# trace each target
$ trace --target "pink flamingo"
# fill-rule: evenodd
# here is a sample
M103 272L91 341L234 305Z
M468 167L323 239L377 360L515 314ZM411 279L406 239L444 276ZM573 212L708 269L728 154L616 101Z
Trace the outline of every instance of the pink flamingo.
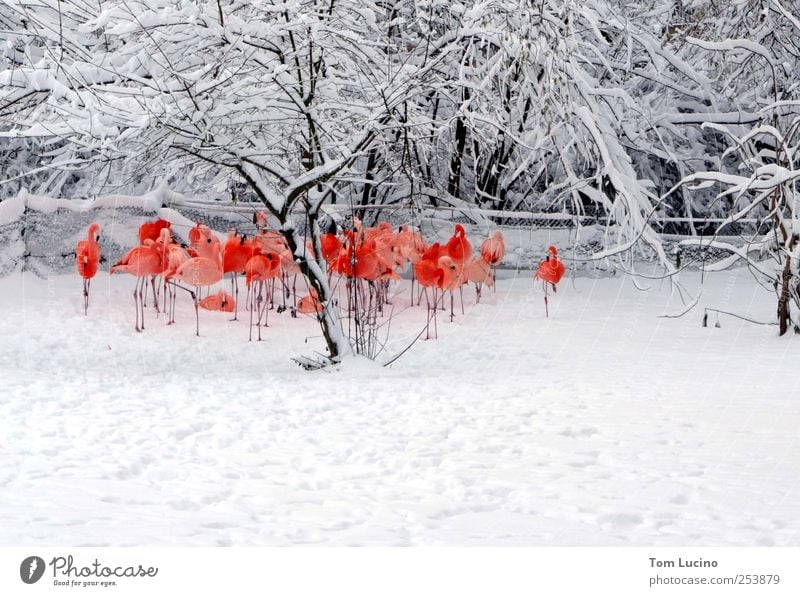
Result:
M198 295L200 287L214 285L223 278L222 256L219 239L211 233L207 243L200 242L197 249L199 256L191 258L179 266L173 278L196 288L195 292L189 291L193 299L196 315L196 334L199 338L199 312Z
M415 263L413 267L416 278L419 284L425 292L427 309L426 334L426 339L430 339L430 323L433 319L435 336L438 337L438 330L436 320L436 312L438 308L437 290L442 284L442 280L444 273L439 264L439 255L441 247L439 243L436 243L425 251L421 258ZM429 300L427 288L431 288L433 292L433 301ZM412 306L413 304L413 294L412 296Z
M467 238L464 227L460 224L456 224L454 234L450 239L446 245L446 255L449 256L458 271L458 276L462 277L464 268L472 253L472 248L471 244ZM462 314L464 314L463 293L461 293L461 298ZM451 321L453 315L451 310Z
M479 302L481 295L481 286L485 285L489 287L494 287L494 280L490 264L480 256L474 255L468 261L465 266L463 274L465 282L470 282L475 283L476 291L476 302Z
M233 312L235 308L235 301L233 297L222 290L219 290L216 294L212 294L199 301L199 307L207 310L225 312Z
M88 309L90 282L97 272L99 267L100 253L99 238L100 226L96 223L92 223L89 228L87 234L87 239L79 241L76 248L76 264L78 273L83 279L84 313L88 315Z
M153 221L146 222L140 225L138 232L140 245L144 245L146 240L150 240L156 242L160 238L162 230L167 229L170 233L171 238L171 222L160 218ZM152 276L150 280L153 294L153 298L156 310L158 313L158 297L156 289L156 276ZM144 305L146 308L146 289L144 295Z
M280 313L287 309L286 299L294 293L294 305L296 310L296 277L301 271L294 259L294 255L288 247L285 237L279 232L263 230L252 240L262 254L273 253L278 255L280 260L280 269L281 275L270 280L273 290L269 291L271 296L274 291L275 280L280 279L282 286L282 305L278 307L277 312ZM291 290L289 286L289 275L294 276ZM292 311L294 317L297 310Z
M135 328L137 332L144 330L144 318L143 291L146 286L148 276L154 276L160 274L162 270L162 254L159 248L159 243L155 243L148 239L144 245L135 247L128 251L110 270L111 275L119 270L137 277L137 282L133 293L136 310L136 321ZM138 322L141 309L141 328Z
M322 312L323 307L318 298L318 294L314 288L310 288L310 294L300 299L298 303L298 312L305 314L316 314Z
M169 314L167 324L173 324L174 322L176 295L176 285L172 279L180 266L191 258L187 250L180 245L171 241L171 233L167 230L161 230L160 234L159 241L164 248L164 253L162 257L162 270L161 274L164 282L165 294L165 299L169 296ZM165 313L167 309L165 304Z
M240 235L235 231L231 231L223 248L223 273L231 273L231 281L232 293L235 297L234 304L238 304L238 281L237 274L244 272L247 261L259 251L252 241L247 240L244 235ZM238 320L238 308L234 308L234 320Z
M438 262L439 268L442 272L439 281L439 289L442 290L442 298L447 290L451 295L451 323L454 319L454 291L462 286L464 279L464 273L465 269L463 263L457 263L450 255L444 255L439 258ZM463 313L463 301L462 303L462 315Z
M471 244L467 238L464 227L460 224L456 224L454 234L449 240L446 245L446 253L452 260L454 264L459 265L463 264L472 255L472 248Z
M505 243L502 233L498 230L491 236L485 240L481 246L480 252L483 259L491 268L493 283L495 278L495 269L500 263L504 257L505 253Z
M258 310L258 317L256 325L258 329L258 341L261 341L261 328L260 321L267 309L266 304L267 300L264 300L262 306L261 293L267 282L280 276L281 266L280 256L276 252L269 251L257 254L248 260L245 268L246 282L248 289L248 300L251 304L250 317L250 334L249 341L252 341L253 310ZM259 297L255 298L254 282L258 283ZM267 321L265 316L265 326Z
M551 245L548 249L547 258L540 263L536 274L533 280L540 279L543 281L544 291L544 298L546 310L546 317L549 317L548 307L547 284L552 285L553 291L556 292L556 286L564 275L565 271L565 265L559 260L557 248Z
M139 233L140 245L144 244L145 240L149 239L156 242L159 239L161 230L165 228L171 229L171 224L169 221L162 219L158 219L151 222L144 222L139 228Z
M411 302L413 307L414 285L416 277L416 272L414 266L421 258L428 247L425 241L420 234L409 229L408 226L403 226L396 238L396 245L402 257L411 263ZM421 300L421 292L417 303Z

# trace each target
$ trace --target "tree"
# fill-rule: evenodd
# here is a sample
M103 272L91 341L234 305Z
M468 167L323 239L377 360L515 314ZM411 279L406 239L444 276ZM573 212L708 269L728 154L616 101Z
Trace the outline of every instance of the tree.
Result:
M2 135L11 138L46 138L63 145L61 165L127 164L139 172L190 172L192 176L222 186L234 178L244 182L275 218L300 267L326 307L319 319L332 361L349 352L350 347L339 326L323 266L320 261L318 215L332 183L352 177L352 166L368 152L377 137L403 125L397 109L421 91L440 60L459 47L449 35L431 44L419 61L404 60L388 52L386 32L377 24L385 18L385 7L353 0L248 3L116 0L103 3L100 15L81 2L3 0L5 5L26 21L26 60L1 74L0 103L14 125ZM315 252L307 251L307 238L311 239Z
M719 224L710 240L688 239L680 243L685 246L691 245L720 248L730 251L731 256L712 266L711 270L726 267L739 260L746 262L757 276L769 279L777 295L777 317L781 336L785 334L793 322L797 331L800 327L791 317L790 301L800 308L800 218L798 196L800 189L800 157L797 153L800 136L800 116L789 119L777 117L782 127L763 125L754 128L740 139L724 126L716 127L729 136L732 143L726 154L734 157L734 166L725 172L705 172L694 174L683 180L681 184L693 184L695 188L707 188L720 185L724 188L716 195L720 200L729 198L733 208L728 216ZM745 246L740 248L716 239L730 225L745 217L758 217L760 224ZM771 254L775 261L774 270L755 259L751 254ZM769 111L780 112L781 106L772 106Z

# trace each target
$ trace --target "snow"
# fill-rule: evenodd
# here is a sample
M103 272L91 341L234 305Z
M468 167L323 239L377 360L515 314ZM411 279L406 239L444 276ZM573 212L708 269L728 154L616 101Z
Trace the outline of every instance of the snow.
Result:
M10 198L0 202L0 226L8 225L17 222L23 215L25 207L24 197L21 195L16 197Z
M499 280L497 293L486 291L476 306L473 290L464 290L465 312L452 323L440 312L438 340L420 341L389 368L353 357L331 370L305 372L288 358L322 349L318 326L311 319L271 313L264 343L247 343L247 324L220 313L201 312L201 338L194 337L194 313L186 297L179 297L177 325L167 327L148 307L145 333L133 332L132 278L100 272L93 282L89 316L82 316L81 281L73 274L42 279L19 271L0 279L0 379L0 443L5 447L0 472L0 545L579 545L800 545L797 471L800 460L800 378L796 373L797 337L778 338L775 326L756 326L727 316L701 327L702 307L718 308L764 320L774 319L775 296L759 288L745 268L707 275L699 307L679 319L658 318L683 307L666 282L654 282L647 293L620 277L566 279L550 299L550 319L545 319L541 288L526 274ZM426 308L408 307L408 282L400 283L387 358L409 342L422 326ZM699 273L682 272L682 284L697 292Z

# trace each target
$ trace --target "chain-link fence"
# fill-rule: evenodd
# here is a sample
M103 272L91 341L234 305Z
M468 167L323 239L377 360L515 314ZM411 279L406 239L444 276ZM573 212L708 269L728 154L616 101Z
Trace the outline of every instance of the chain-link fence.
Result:
M68 200L34 196L24 192L13 198L0 202L0 275L6 275L16 270L32 271L41 276L74 271L75 244L83 238L91 222L100 223L103 268L107 268L138 242L138 227L146 221L161 217L170 220L177 237L186 241L188 230L198 221L222 233L233 228L250 235L255 232L254 215L259 203L208 202L194 201L162 188L141 197L112 196L89 200ZM502 268L528 270L535 268L551 243L559 247L565 260L576 270L608 270L613 265L589 258L606 246L606 238L616 236L616 227L595 217L558 213L500 212L468 206L415 209L405 205L353 207L331 205L324 208L323 225L352 226L354 215L368 225L378 220L387 221L394 227L409 225L419 230L429 242L445 241L451 236L454 224L460 223L467 228L468 236L476 247L495 229L502 229L506 241L507 253ZM714 261L729 255L725 250L694 247L676 250L678 242L688 236L666 233L662 235L667 254L687 262ZM732 234L717 238L738 245L746 244L748 238L740 229L756 230L758 223L754 220L743 220L727 229ZM678 218L650 222L657 231L675 225ZM301 234L306 226L301 212L297 212L294 223ZM646 261L655 256L645 249L637 251L638 258ZM717 225L723 220L717 220L703 225Z

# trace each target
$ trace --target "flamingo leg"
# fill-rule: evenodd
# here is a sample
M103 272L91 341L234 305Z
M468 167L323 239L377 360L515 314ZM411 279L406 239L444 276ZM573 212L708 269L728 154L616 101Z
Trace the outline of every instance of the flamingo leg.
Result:
M174 324L174 309L175 301L174 296L175 288L170 284L169 280L165 280L165 297L168 301L168 316L167 325Z
M145 329L144 322L144 308L146 307L147 283L147 278L142 276L141 280L141 284L139 292L139 300L141 308L141 329L144 330Z
M159 304L159 300L160 296L156 288L156 276L151 276L151 283L154 300L154 307L157 314L160 314Z
M433 290L434 300L434 310L433 314L434 330L434 338L438 340L438 330L437 317L438 303L437 290L435 289ZM442 298L444 294L443 292Z
M546 318L549 318L548 304L547 283L543 281L544 291L544 299L546 311Z
M174 324L175 320L175 316L177 297L177 286L173 281L173 312L172 321Z
M264 327L269 327L269 310L267 307L266 302L264 305ZM270 292L269 298L271 303L273 294ZM266 286L266 282L263 284Z
M250 314L249 330L249 341L252 341L253 318L253 310L252 306L249 310ZM247 302L251 304L251 300L250 296L252 291L252 284L248 286L248 291Z
M234 295L235 307L235 311L233 320L235 321L238 320L238 279L235 272L232 272L231 275L232 275L231 279L232 295Z
M451 314L450 318L451 322L452 323L454 319L454 293L451 289L450 295L451 293Z
M84 278L83 283L84 308L84 316L88 315L88 306L89 284L89 280Z
M198 296L195 292L191 292L194 303L195 310L196 316L196 336L199 337L199 300ZM200 292L200 288L198 288L198 293Z
M140 281L137 277L135 287L133 292L133 296L135 305L136 320L135 325L135 329L137 332L141 331L139 324L139 312L138 293L138 289Z
M258 315L256 324L258 333L258 342L262 341L261 332L261 318L266 307L266 301L262 299L262 290L266 284L263 282L259 282L259 296L257 300L258 308Z
M430 340L430 330L431 314L430 301L427 293L427 289L425 289L426 303L426 340ZM412 293L412 307L413 305L413 291Z

